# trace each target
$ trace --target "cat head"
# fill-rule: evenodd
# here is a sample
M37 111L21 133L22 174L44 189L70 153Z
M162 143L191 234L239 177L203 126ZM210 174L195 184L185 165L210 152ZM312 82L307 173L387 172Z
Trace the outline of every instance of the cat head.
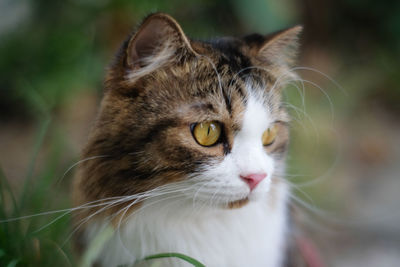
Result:
M287 81L295 80L295 76L290 70L296 51L298 35L302 28L298 26L266 36L255 34L239 38L226 37L207 42L191 40L186 36L177 22L166 14L157 13L147 17L136 32L124 43L106 77L106 86L99 114L84 152L84 158L91 158L80 166L78 184L79 191L89 200L118 196L138 194L159 188L174 188L179 196L221 207L239 207L254 199L270 194L270 188L283 173L284 158L289 138L288 128L289 118L281 102L281 90Z

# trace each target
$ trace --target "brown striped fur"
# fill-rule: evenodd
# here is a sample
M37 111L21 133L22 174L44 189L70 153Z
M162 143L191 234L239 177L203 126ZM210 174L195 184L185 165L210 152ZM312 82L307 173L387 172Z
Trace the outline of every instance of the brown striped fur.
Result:
M202 164L210 160L221 160L230 151L235 133L241 128L243 112L245 108L247 95L245 84L247 78L252 77L253 82L261 85L266 90L277 83L279 88L282 83L279 79L288 73L293 56L291 46L295 45L297 36L301 28L296 27L270 35L264 36L255 34L240 38L227 37L205 42L190 40L175 20L168 15L157 13L147 17L136 32L129 37L122 46L106 77L104 95L98 115L82 155L82 159L98 156L79 165L74 184L73 197L76 206L105 198L136 194L150 190L165 184L185 179ZM191 136L190 124L211 119L223 122L223 141L211 147L200 147ZM268 104L279 121L279 137L273 145L267 148L268 153L284 156L288 141L288 116L281 104L280 90L275 90ZM94 213L98 208L92 208L75 214L75 221L78 222ZM102 216L110 215L127 205L121 204L97 215ZM243 200L236 203L231 203L228 207L239 208L248 202Z

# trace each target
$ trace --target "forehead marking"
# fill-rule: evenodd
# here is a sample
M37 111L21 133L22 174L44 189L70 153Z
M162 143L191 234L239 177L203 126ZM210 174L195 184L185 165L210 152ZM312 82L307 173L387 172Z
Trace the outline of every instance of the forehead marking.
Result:
M224 99L226 107L227 110L230 116L232 116L232 112L231 97L226 91L227 90L222 89L222 92Z
M271 118L270 118L268 110L263 106L263 101L257 98L254 94L250 93L247 103L243 119L243 124L241 132L247 136L256 138L262 135L262 134L271 122Z

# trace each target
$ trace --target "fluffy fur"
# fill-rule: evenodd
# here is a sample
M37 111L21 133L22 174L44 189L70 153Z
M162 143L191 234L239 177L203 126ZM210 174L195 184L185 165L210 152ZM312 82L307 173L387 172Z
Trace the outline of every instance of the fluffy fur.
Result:
M295 42L301 28L297 27L267 36L252 35L241 38L221 38L208 43L188 39L174 19L164 14L153 14L144 20L138 31L125 42L107 77L105 93L97 120L83 154L83 158L91 158L80 165L74 185L74 199L78 206L92 203L87 209L75 214L76 231L76 248L82 253L94 239L108 224L116 230L106 243L95 261L99 266L114 266L133 263L152 254L168 252L184 253L199 260L208 266L281 266L284 262L286 243L288 188L281 178L284 172L284 159L288 142L288 115L282 106L280 89L287 78L295 75L289 71ZM191 132L191 124L205 121L218 121L223 127L222 136L216 145L209 147L199 146ZM241 177L254 173L264 173L268 176L252 191ZM264 131L275 124L279 133L272 145L263 146L261 139ZM179 259L164 259L162 266L189 266Z

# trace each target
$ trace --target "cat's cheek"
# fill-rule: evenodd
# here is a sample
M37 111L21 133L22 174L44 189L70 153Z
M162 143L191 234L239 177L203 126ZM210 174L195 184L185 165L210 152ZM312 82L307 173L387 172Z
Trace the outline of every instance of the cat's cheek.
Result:
M228 155L221 161L214 160L200 167L195 174L189 179L192 184L190 188L193 190L186 190L185 192L188 197L198 199L200 198L205 200L210 199L214 199L214 201L219 201L222 206L230 202L242 199L248 197L250 190L247 184L240 178L238 169L233 159Z

